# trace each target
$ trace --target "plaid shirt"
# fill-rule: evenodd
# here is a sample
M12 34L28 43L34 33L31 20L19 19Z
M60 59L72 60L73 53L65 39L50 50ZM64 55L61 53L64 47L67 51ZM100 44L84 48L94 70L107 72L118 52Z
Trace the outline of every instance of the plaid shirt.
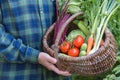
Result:
M62 80L69 80L65 77L64 79L63 78L62 76L59 76L51 71L49 71L41 65L38 64L37 59L39 52L42 51L42 47L41 44L43 35L48 28L53 22L54 14L54 8L53 1L51 0L0 0L0 80Z

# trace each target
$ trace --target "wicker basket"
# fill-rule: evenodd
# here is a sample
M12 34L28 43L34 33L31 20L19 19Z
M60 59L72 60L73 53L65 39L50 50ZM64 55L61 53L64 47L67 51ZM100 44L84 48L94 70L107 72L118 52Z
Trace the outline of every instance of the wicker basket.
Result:
M84 76L88 76L100 74L107 71L112 68L116 61L116 57L117 49L116 42L113 35L112 34L109 30L110 29L106 28L105 33L105 40L104 45L99 48L95 53L87 56L81 57L73 57L61 55L59 53L59 45L58 43L60 39L60 37L63 31L66 27L70 27L68 25L78 16L82 15L84 13L80 12L78 13L77 13L70 17L62 26L61 31L60 29L59 34L56 39L55 44L52 44L48 44L51 43L53 36L54 28L54 24L50 26L50 27L44 36L43 41L43 47L44 51L48 53L52 56L56 58L58 60L57 64L56 64L59 69L62 70L66 70L73 74L83 75ZM53 47L53 45L54 45L54 48L50 48L52 47L51 46Z

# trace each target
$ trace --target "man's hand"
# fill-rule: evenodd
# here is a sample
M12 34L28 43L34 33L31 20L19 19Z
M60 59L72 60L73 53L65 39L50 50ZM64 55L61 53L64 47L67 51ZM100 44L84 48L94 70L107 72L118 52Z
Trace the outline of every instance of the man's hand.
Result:
M55 65L57 61L56 59L48 55L47 53L41 52L38 57L38 62L49 70L53 71L58 74L61 75L66 76L70 76L71 74L70 73L66 71L62 71L58 69Z

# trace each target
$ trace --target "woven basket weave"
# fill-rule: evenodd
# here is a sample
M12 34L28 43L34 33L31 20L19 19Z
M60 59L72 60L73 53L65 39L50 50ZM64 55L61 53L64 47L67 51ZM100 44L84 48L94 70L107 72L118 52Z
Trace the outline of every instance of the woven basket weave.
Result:
M58 60L57 64L56 64L59 69L62 70L66 70L73 74L76 74L86 76L95 75L100 74L107 71L112 68L116 61L116 57L117 49L116 42L113 35L112 34L109 30L110 29L106 28L105 33L105 40L104 45L99 48L96 52L90 55L82 57L73 57L61 55L59 53L59 43L60 37L62 33L66 27L69 27L69 24L78 16L82 15L84 13L80 12L78 13L77 13L70 17L62 26L61 30L59 31L59 35L57 37L55 41L55 44L49 44L50 43L51 43L53 36L54 28L54 24L50 26L50 27L44 36L43 41L43 47L44 51L48 53L52 56L56 58ZM51 45L52 46L54 45L54 49L53 46L51 49Z

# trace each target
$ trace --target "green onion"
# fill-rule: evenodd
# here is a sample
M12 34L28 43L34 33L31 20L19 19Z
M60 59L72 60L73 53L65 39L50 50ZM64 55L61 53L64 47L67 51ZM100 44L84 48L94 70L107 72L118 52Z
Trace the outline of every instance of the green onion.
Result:
M95 43L93 48L90 52L90 54L94 53L99 47L100 46L100 42L103 36L105 29L106 28L108 23L111 16L115 13L119 6L119 3L115 0L104 0L100 8L99 9L98 13L94 22L92 29L92 33L94 33L96 30L96 34L94 35L96 35L95 39ZM98 16L99 15L101 16Z

